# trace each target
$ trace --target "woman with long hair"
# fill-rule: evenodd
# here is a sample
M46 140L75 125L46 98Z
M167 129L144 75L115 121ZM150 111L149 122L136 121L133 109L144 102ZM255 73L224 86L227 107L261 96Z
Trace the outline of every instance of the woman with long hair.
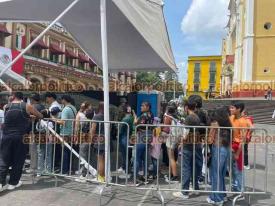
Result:
M211 128L209 132L209 136L208 143L212 144L211 156L210 171L211 187L211 191L226 191L225 184L225 179L227 168L228 159L230 154L229 148L230 144L230 137L231 131L230 133L231 124L229 116L229 111L228 107L221 107L223 108L216 109L211 116ZM225 193L211 193L207 200L208 203L218 205L223 205L226 195Z

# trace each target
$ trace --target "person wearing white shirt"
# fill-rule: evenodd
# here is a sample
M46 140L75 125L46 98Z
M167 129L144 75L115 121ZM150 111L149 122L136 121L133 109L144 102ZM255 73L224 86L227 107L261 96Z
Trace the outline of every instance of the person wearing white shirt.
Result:
M49 92L48 92L45 94L46 102L49 106L49 112L52 112L53 108L57 108L55 107L59 108L60 112L62 110L61 105L56 101L57 97L55 93ZM60 118L60 113L55 116L55 117Z

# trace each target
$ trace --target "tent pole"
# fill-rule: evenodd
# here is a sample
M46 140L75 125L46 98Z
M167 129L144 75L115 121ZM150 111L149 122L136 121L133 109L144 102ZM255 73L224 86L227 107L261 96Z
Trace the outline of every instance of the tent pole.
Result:
M106 0L101 0L100 3L101 24L101 38L102 48L103 76L103 80L104 100L104 121L107 122L109 121L109 91L108 62L107 38L107 34L106 15ZM110 125L109 123L105 123L104 127L105 135L105 180L108 186L108 184L110 175L109 176L110 168L110 139Z
M4 73L10 68L11 68L13 64L17 62L30 48L32 48L33 45L49 30L50 30L50 28L60 20L70 9L74 7L75 4L79 2L79 0L74 0L57 18L52 21L50 25L33 40L18 56L3 69L0 74L0 79Z

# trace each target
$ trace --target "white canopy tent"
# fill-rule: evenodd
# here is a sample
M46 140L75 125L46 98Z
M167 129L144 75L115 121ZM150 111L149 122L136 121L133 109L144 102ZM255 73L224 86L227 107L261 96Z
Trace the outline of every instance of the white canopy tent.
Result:
M164 71L169 70L176 71L176 67L170 44L167 30L163 13L163 0L63 0L0 0L0 21L37 22L52 22L27 48L22 51L21 56L36 43L35 42L45 34L55 23L60 22L72 35L79 44L103 71L104 107L104 120L109 122L109 85L108 74L109 70L113 72L118 71ZM109 161L108 155L109 147L109 138L106 139L105 150L105 159ZM20 56L19 54L0 74L0 78ZM109 125L105 125L105 136L109 137ZM107 164L105 175L108 177L109 169Z

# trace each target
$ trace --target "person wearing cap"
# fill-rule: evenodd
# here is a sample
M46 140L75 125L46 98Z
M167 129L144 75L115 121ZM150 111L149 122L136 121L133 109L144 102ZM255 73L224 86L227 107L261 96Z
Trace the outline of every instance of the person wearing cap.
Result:
M57 108L61 111L57 114L56 113L56 117L59 118L60 118L60 113L62 110L62 109L61 105L57 102L57 98L56 94L51 92L48 92L45 94L46 102L49 106L49 111L51 114L54 109L55 112L58 110L53 108Z

